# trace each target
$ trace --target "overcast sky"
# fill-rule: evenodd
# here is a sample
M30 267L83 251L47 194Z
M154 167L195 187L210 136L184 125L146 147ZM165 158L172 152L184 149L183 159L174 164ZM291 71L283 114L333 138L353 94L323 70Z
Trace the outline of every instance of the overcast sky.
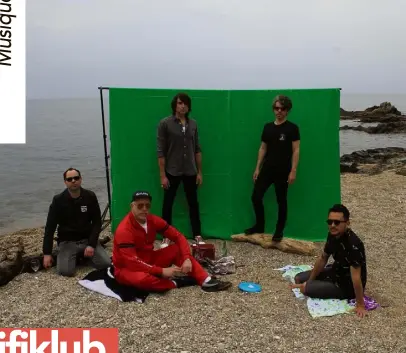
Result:
M406 4L404 0L296 0L284 1L262 0L30 0L27 3L27 81L29 98L38 98L96 96L98 85L136 87L240 89L341 87L345 93L406 93L406 23L404 19Z

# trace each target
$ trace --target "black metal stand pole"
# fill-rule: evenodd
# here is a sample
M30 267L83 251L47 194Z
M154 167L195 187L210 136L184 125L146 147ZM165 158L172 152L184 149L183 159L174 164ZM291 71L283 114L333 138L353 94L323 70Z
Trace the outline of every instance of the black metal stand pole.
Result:
M101 108L102 119L103 131L104 149L105 157L105 167L107 183L108 201L108 205L109 211L110 221L112 221L111 212L111 195L110 184L109 169L109 165L108 161L109 157L107 149L107 143L106 139L107 139L105 124L104 108L103 99L103 91L104 87L99 87L100 94Z

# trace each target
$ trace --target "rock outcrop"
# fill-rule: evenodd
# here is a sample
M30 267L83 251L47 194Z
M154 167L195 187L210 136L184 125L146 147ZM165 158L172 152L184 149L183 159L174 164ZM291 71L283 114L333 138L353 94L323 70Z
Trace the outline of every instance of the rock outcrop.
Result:
M0 238L0 286L5 285L8 283L22 271L23 265L23 257L24 247L22 239L19 236L18 238L8 239L4 239Z
M389 133L393 134L402 133L406 133L406 119L403 119L403 121L393 122L384 122L380 123L376 126L372 126L366 127L361 125L355 126L349 126L347 125L340 127L340 130L350 130L361 131L366 132L372 134L385 134Z
M364 123L389 123L406 122L406 116L402 115L398 115L388 114L390 115L378 116L368 116L356 118L359 122Z
M367 107L364 111L347 111L341 108L340 109L340 113L341 119L353 119L359 120L363 122L383 122L384 119L387 122L397 122L402 120L406 118L398 109L389 102L384 102L377 106Z
M403 172L406 168L406 148L394 147L389 147L385 148L380 148L357 151L350 154L343 155L340 159L340 167L342 173L353 173L376 174L386 170L395 170L397 174L403 175Z

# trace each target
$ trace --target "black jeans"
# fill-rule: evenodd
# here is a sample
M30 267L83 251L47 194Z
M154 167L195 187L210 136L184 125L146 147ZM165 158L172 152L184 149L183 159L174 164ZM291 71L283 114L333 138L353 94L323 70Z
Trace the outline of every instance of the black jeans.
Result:
M263 202L263 198L266 192L271 185L274 184L276 197L278 205L278 217L276 227L274 234L282 237L286 223L288 210L287 200L288 184L288 177L289 173L270 171L266 169L262 169L255 183L255 184L251 199L256 217L256 223L254 227L259 232L264 232L265 228L265 218Z
M332 273L332 269L331 265L327 265L316 278L316 280L308 281L312 270L299 273L295 277L295 282L298 284L302 283L307 282L305 288L305 295L312 298L325 299L353 299L356 295L350 290L344 290L338 286L333 282Z
M177 192L179 186L182 181L189 208L189 215L192 229L193 237L201 235L201 227L199 205L197 195L196 175L192 176L173 176L167 173L166 174L170 184L168 189L165 189L164 194L163 206L162 211L162 217L168 224L172 225L172 211L174 202Z

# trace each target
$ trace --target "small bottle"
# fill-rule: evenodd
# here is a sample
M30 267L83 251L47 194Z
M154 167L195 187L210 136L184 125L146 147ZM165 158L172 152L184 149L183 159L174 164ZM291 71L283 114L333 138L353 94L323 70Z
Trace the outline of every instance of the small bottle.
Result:
M228 255L227 244L225 240L224 239L222 246L222 257L226 257Z

